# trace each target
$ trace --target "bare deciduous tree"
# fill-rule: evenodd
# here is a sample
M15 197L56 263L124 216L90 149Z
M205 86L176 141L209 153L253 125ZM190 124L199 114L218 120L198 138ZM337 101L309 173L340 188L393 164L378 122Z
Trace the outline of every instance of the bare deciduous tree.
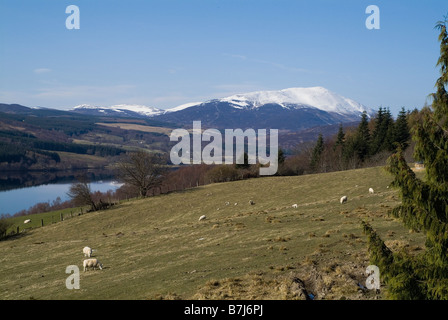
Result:
M78 182L73 183L70 187L67 195L74 201L75 205L81 206L88 205L91 207L91 210L96 211L97 207L92 197L90 186L86 177L78 178Z
M147 193L150 189L161 185L167 172L166 159L159 154L145 152L144 150L130 153L124 161L119 162L117 166L119 179L125 183L135 187L139 190L139 195L142 197L146 197Z

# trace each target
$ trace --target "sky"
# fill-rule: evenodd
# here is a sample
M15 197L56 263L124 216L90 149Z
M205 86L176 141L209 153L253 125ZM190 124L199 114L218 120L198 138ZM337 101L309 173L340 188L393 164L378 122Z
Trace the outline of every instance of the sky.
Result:
M0 0L0 103L16 103L31 107L43 107L67 110L81 104L104 106L120 104L140 104L165 109L192 102L201 102L240 93L264 90L279 90L288 88L321 86L372 108L389 107L395 115L402 107L409 110L423 107L429 94L435 92L434 86L440 72L436 65L440 49L435 23L448 14L448 0L415 1L391 0L316 0L312 1L290 0L12 0ZM372 15L365 11L370 4L379 8L379 29L368 29L365 22ZM79 9L79 29L67 29L66 20L71 21L71 12L66 13L66 7L76 5Z

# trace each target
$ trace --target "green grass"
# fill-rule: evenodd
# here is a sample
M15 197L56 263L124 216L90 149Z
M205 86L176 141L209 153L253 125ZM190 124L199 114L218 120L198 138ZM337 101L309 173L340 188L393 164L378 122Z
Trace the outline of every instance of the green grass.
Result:
M297 277L305 281L307 290L315 294L317 299L374 299L375 293L358 291L357 283L365 284L365 269L370 263L360 222L367 219L394 251L404 247L412 251L424 248L424 235L409 232L401 223L387 216L387 210L400 203L396 192L387 187L392 178L380 168L372 168L323 174L292 177L270 177L210 185L181 192L126 202L106 211L94 212L26 232L22 237L0 242L0 299L205 299L295 299L301 297L292 279ZM104 270L82 272L82 248L87 245L97 250L94 254L103 264ZM70 265L76 265L81 269L80 290L67 290L65 268ZM342 195L348 195L348 203L341 205L338 201ZM383 298L388 287L383 287L379 298ZM205 221L197 221L202 214L208 216ZM368 187L375 189L375 194L368 194ZM250 205L248 200L253 200L256 205ZM291 208L297 202L298 209Z
M43 221L43 225L46 226L50 224L56 223L61 221L61 213L64 220L77 216L81 211L81 209L84 214L88 208L86 207L83 208L80 207L76 208L70 208L43 213L34 214L25 216L13 217L7 219L12 224L7 231L7 234L13 231L17 231L17 227L19 228L19 232L22 232L24 230L28 231L34 228L41 227L42 225L42 219ZM25 224L24 221L28 219L32 220L29 223Z

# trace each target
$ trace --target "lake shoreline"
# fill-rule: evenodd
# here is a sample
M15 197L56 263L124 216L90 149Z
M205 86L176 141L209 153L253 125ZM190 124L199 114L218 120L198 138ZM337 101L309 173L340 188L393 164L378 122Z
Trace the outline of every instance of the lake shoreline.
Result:
M121 184L117 183L116 178L110 171L88 170L78 170L74 171L49 172L41 172L37 173L23 172L12 174L0 173L0 217L7 215L11 216L23 210L27 210L39 203L52 203L59 198L62 202L70 200L67 194L69 188L72 183L76 182L78 177L82 176L86 177L90 183L92 192L100 191L105 192L118 189Z

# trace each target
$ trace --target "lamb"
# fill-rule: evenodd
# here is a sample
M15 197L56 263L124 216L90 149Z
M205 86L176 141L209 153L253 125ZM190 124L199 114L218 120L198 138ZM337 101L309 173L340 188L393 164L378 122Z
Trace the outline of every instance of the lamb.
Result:
M373 188L369 188L369 194L373 194L374 192Z
M86 259L83 261L84 273L89 267L95 270L97 266L100 270L102 270L102 266L103 266L98 259L94 258L90 259Z
M22 223L26 224L32 221L30 220L32 219L28 219L26 220Z
M342 198L341 196L340 202L341 204L346 203L348 198L346 197L348 196L343 196Z
M86 247L83 248L83 252L85 257L89 257L90 258L92 254L92 250L91 248L86 246Z
M292 207L294 208L298 208L298 205L297 204L293 204Z
M200 215L199 221L205 220L206 218L205 214L204 216L203 214L201 217Z

